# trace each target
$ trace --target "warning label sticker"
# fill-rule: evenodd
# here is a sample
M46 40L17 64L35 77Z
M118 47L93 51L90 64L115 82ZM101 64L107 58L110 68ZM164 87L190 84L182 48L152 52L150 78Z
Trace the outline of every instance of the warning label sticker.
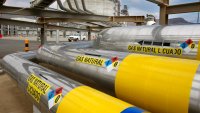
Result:
M100 58L96 58L87 56L77 56L76 61L79 62L93 65L99 66L101 66L99 67L104 66L105 59Z
M170 55L181 56L183 54L183 50L180 48L167 48L163 47L163 48L152 46L154 47L150 46L146 46L134 45L129 45L128 48L129 51L132 52L139 52L153 54L157 54Z
M118 67L120 63L120 61L118 61L118 57L114 57L110 59L98 58L87 56L77 56L76 58L76 62L79 62L93 65L101 67L105 67L107 70L109 72Z
M49 109L50 109L61 101L62 97L62 92L63 88L61 87L59 88L58 88L55 90L51 90L48 94L48 103Z
M28 78L27 80L28 84L27 91L29 95L30 95L39 103L41 95L45 95L51 86L43 80L33 74L31 74Z

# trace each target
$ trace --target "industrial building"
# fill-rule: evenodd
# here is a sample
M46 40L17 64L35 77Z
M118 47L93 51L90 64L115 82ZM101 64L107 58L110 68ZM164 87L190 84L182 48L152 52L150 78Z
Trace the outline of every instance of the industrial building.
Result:
M123 1L117 0L31 0L28 7L6 6L7 0L0 0L0 11L1 15L0 22L1 27L0 42L0 93L0 106L0 113L86 113L200 113L200 50L200 24L194 24L168 25L170 14L186 13L191 12L198 12L198 18L200 18L199 12L200 2L188 3L172 5L169 0L152 0L136 1L139 3L145 2L152 3L160 8L160 15L159 19L154 15L151 14L131 16L129 9L130 4L121 5ZM53 8L49 6L56 3L57 6Z
M116 0L105 0L101 1L97 0L96 1L92 0L86 0L85 3L86 7L87 5L88 10L92 11L94 13L99 15L114 16L120 15L120 1ZM26 37L32 37L39 36L40 32L39 34L40 29L33 28L27 27L23 27L8 25L2 25L1 28L1 34L5 36L16 36L21 37L19 36ZM75 31L77 32L71 31L62 30L60 31L59 32L59 36L62 37L75 36L88 37L88 33L86 32L81 33L80 31ZM75 23L77 22L71 23L71 22L69 23L62 23L64 26L69 27L74 26L77 28L81 28L81 27L86 25L89 26L96 25L96 23ZM20 20L32 22L36 22L36 18L32 17L17 18L14 16L5 14L4 17L7 18L18 20ZM56 30L48 30L47 32L47 36L48 36L51 38L55 38L57 33ZM33 0L31 3L32 6L37 3L39 3L43 0ZM68 0L64 1L64 7L65 7L69 8ZM75 2L72 0L71 0L71 4L75 9ZM95 38L97 34L92 34L92 37ZM80 4L80 7L82 7L81 1L79 1L78 4ZM97 6L99 7L96 7Z

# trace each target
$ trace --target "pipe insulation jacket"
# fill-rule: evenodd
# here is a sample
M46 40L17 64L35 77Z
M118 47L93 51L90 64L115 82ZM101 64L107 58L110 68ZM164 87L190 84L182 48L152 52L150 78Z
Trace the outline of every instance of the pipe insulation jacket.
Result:
M192 24L194 25L182 25L160 26L145 26L123 27L115 27L106 29L102 31L99 35L98 39L100 40L98 45L99 47L98 48L117 51L135 53L163 56L182 58L200 60L200 35L199 31L200 29L200 25L196 24Z
M36 64L25 59L31 53L16 53L5 56L1 62L3 67L18 83L20 87L31 99L38 108L40 108L41 112L48 113L105 113L105 111L111 113L149 113L139 108L110 96L107 95L89 87L72 80L50 70Z
M123 52L110 51L93 49L71 49L63 47L59 48L56 46L49 46L45 45L38 50L37 55L37 60L45 62L51 64L55 66L60 67L79 76L83 76L109 88L113 89L117 97L121 99L148 110L154 113L199 113L200 111L199 102L200 104L200 72L199 61L166 57L134 54ZM112 63L116 64L114 63L118 62L118 66L114 66ZM106 64L111 64L109 66ZM115 61L112 59L115 58Z

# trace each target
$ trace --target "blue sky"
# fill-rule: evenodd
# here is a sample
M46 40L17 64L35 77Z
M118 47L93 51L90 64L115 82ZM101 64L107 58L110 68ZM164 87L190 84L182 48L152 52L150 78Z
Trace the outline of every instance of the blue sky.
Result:
M152 3L145 0L121 0L122 6L124 5L128 5L130 15L141 15L152 14L156 16L156 18L159 18L159 7L156 5ZM170 18L182 17L188 21L191 22L196 22L197 20L197 13L186 13L184 14L170 15ZM6 5L15 6L21 6L28 7L29 5L30 0L7 0ZM196 2L200 0L170 0L170 4L172 5L176 4L192 2ZM55 5L55 4L51 6L54 7L55 7Z
M152 14L156 16L156 18L159 18L159 7L155 4L152 3L145 0L120 0L122 1L122 5L128 5L130 15L146 15L148 12L148 14ZM168 16L171 18L182 17L188 21L192 22L196 22L197 20L197 13L186 13L184 14L180 14L172 15ZM198 0L170 0L170 5L172 5L184 3L195 2L200 1Z

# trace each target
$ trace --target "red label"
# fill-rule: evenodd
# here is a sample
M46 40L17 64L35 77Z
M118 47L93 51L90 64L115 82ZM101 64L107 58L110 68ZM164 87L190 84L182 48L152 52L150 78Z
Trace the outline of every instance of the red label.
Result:
M56 91L56 95L63 93L62 92L63 87L59 87L61 88L57 88Z
M4 37L2 36L4 35L0 34L0 39Z
M118 60L118 57L114 57L110 60L112 60L112 62L114 62Z
M189 45L193 43L194 42L190 39L189 39L185 42Z

